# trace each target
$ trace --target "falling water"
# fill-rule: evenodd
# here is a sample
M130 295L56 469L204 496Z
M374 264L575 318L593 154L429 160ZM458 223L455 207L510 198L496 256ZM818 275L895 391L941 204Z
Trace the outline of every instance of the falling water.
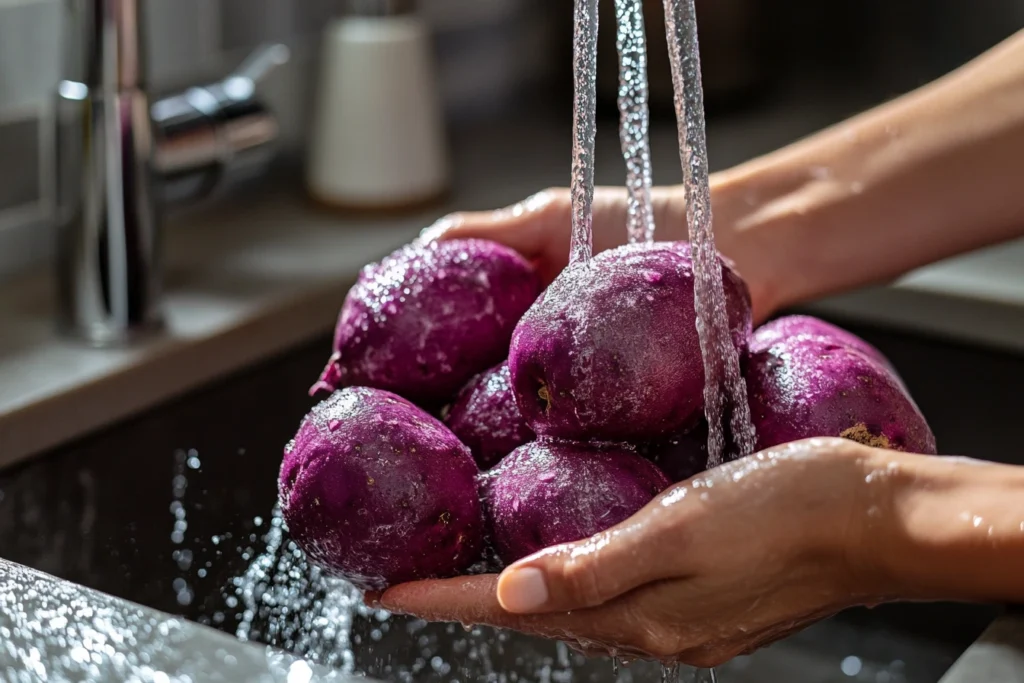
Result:
M491 683L514 683L528 680L549 683L572 683L575 673L587 667L582 655L573 655L564 643L515 645L516 656L509 657L510 635L506 632L477 627L464 629L456 624L430 624L421 620L394 619L386 612L365 606L360 591L343 580L324 575L289 538L281 510L275 506L264 541L264 551L256 553L244 573L233 580L223 596L226 609L240 615L235 634L240 640L260 642L283 649L310 661L350 674L365 674L378 679L402 681L487 681ZM378 645L384 649L385 658L375 660L373 652Z
M680 668L679 665L662 665L661 683L679 683Z
M715 669L701 669L696 671L694 679L694 683L717 683L718 680Z
M249 566L244 574L234 579L233 590L226 600L228 608L244 607L235 635L242 641L254 640L281 647L312 662L351 672L354 666L351 636L355 618L374 616L378 611L365 607L360 591L342 580L326 576L319 568L308 563L304 554L293 541L287 539L284 520L279 508L275 506L270 521L270 529L265 538L266 549Z
M620 139L627 170L628 208L627 224L630 243L654 241L655 225L651 195L652 175L649 139L649 101L646 42L642 1L638 0L615 0L617 23L617 48L619 56L619 81L618 104L620 115Z
M172 582L177 603L183 607L191 604L194 598L194 593L188 579L193 560L193 551L185 546L185 533L188 528L186 509L184 501L188 486L187 470L197 470L202 466L196 449L180 450L174 452L174 473L172 479L172 501L170 505L170 511L174 521L171 533L171 542L176 546L171 558L175 563L180 573Z
M572 239L569 263L585 263L592 257L592 209L594 190L594 154L596 130L596 74L598 15L598 0L576 0L574 16L574 69L573 146L570 188L572 207Z
M705 409L709 427L708 466L720 465L726 452L724 421L727 404L730 409L730 426L733 442L728 453L737 456L750 454L754 449L755 433L751 423L745 383L740 372L739 355L731 340L726 310L721 264L718 259L713 235L701 76L694 0L664 0L666 28L673 81L681 158L687 202L687 217L695 271L695 300L697 324L705 371Z

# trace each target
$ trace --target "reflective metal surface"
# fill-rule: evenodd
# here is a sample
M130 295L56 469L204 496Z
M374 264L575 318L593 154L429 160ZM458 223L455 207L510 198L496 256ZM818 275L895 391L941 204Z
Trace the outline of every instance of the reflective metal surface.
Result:
M316 680L340 683L373 682L320 667L274 649L242 642L220 632L56 578L37 571L0 559L0 633L4 634L0 654L0 679L12 683L43 681L80 681L84 683L120 681L181 681L275 683Z
M205 197L228 177L259 172L274 153L269 144L278 137L278 125L276 119L255 95L257 83L271 71L289 60L289 51L284 45L272 44L259 47L233 74L219 82L191 89L153 103L151 110L155 133L153 164L160 181L161 199L166 202L181 202Z
M1024 683L1024 612L1018 609L997 620L964 654L942 679L939 683Z
M277 122L256 97L256 83L272 68L288 60L288 49L281 45L262 46L236 73L218 83L194 88L150 105L145 85L145 40L141 32L138 0L67 0L64 78L57 92L57 260L59 329L98 346L122 343L160 327L160 206L167 201L186 201L206 196L230 174L259 171L270 156L269 144L278 136Z
M153 196L153 179L148 161L151 142L146 94L138 90L95 95L83 85L64 83L58 107L58 270L61 329L100 344L124 340L129 333L158 325L158 280L157 209Z

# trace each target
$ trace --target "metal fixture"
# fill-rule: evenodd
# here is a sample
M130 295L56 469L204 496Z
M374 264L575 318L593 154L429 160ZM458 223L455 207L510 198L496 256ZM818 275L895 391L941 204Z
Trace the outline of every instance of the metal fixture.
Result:
M265 163L278 132L276 119L255 96L255 85L268 71L288 60L288 49L282 45L261 46L235 73L217 83L193 88L151 104L145 81L145 46L138 0L66 0L65 79L60 82L57 95L57 260L59 328L64 332L98 346L117 345L161 327L160 208L167 201L193 200L206 195L227 176Z
M0 559L0 628L4 633L4 647L0 653L0 677L4 680L68 680L87 681L164 680L245 681L249 683L291 683L298 680L325 683L375 683L370 679L348 675L298 658L283 651L241 641L225 633L127 601ZM99 638L103 646L94 645Z

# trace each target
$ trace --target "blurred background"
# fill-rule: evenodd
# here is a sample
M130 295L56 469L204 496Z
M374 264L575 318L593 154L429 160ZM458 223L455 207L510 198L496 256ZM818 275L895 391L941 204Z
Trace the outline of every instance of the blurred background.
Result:
M830 122L924 83L968 60L1024 25L1024 0L699 0L697 0L709 124L790 102L805 102L820 109L813 123ZM499 118L535 116L544 110L554 117L568 117L570 96L571 4L568 0L422 0L418 9L432 31L438 71L437 84L452 133ZM345 9L343 0L143 0L150 93L159 94L223 75L260 42L282 41L292 49L292 60L265 83L264 97L281 122L279 163L295 163L305 152L316 88L320 42L325 24ZM39 262L49 254L53 195L53 144L52 105L60 71L62 0L0 0L0 277ZM645 1L651 52L651 88L655 125L671 125L671 93L659 0ZM600 81L603 117L614 127L615 63L612 3L604 1ZM713 166L734 162L711 152ZM810 133L797 125L792 135Z

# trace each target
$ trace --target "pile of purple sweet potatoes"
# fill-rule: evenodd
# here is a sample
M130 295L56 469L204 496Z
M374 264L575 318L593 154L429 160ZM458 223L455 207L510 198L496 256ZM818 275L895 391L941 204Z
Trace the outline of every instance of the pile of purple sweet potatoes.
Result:
M696 328L693 266L687 243L634 244L603 252L587 263L569 267L545 290L531 264L509 248L480 239L409 245L364 269L341 309L330 360L315 388L331 394L310 412L285 452L279 480L280 504L291 535L315 563L367 590L411 580L458 575L480 567L494 569L552 545L585 538L631 517L665 489L706 469L708 425L703 421L703 365ZM722 261L731 340L740 353L759 450L813 436L843 437L874 446L923 453L935 453L934 436L897 373L879 351L857 337L823 321L803 316L783 317L752 331L749 291L726 260Z

